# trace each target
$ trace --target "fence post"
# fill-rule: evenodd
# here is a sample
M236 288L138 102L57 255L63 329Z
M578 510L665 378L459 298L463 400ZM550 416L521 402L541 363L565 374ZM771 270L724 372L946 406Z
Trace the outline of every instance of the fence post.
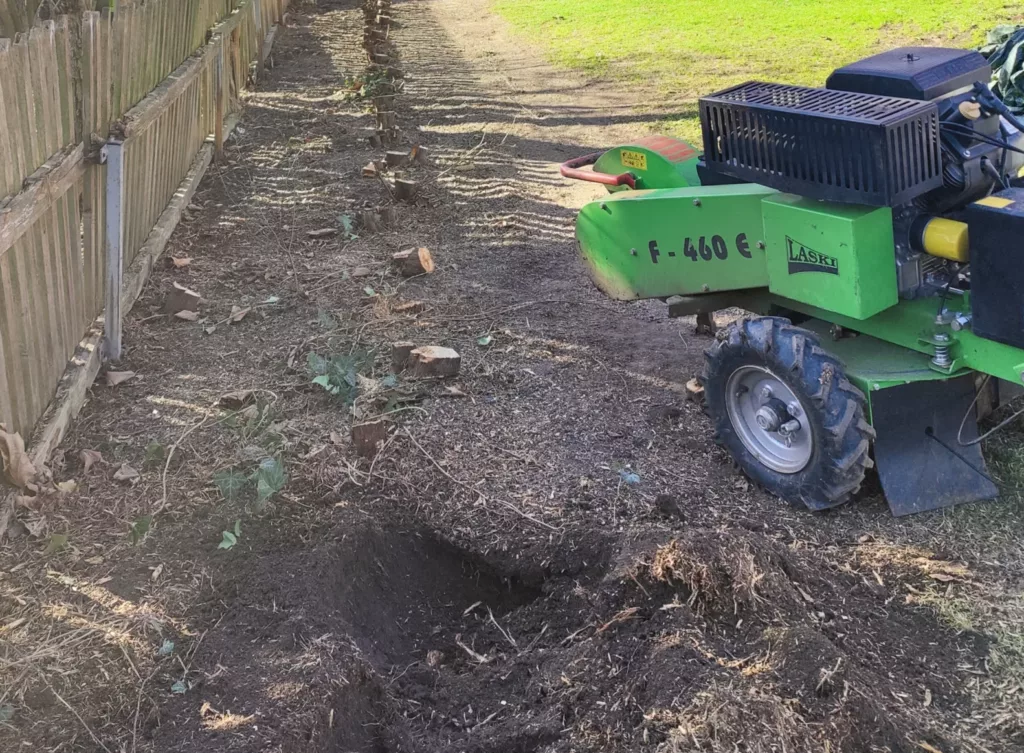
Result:
M104 325L104 354L107 360L117 360L121 357L122 341L121 296L123 284L123 236L124 226L122 210L124 195L124 182L123 141L111 140L102 148L107 162L106 205L107 273Z
M224 38L222 34L217 41L218 49L216 56L215 73L215 111L214 115L215 151L216 158L219 160L223 157L225 104L224 99L225 92L224 59Z

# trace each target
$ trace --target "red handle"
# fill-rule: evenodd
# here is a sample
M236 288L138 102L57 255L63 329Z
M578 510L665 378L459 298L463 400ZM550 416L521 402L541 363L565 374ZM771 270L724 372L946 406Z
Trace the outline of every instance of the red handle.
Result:
M609 186L617 186L628 185L631 189L635 189L635 177L629 173L614 175L579 169L586 166L595 164L605 152L598 152L567 161L561 165L560 172L563 177L597 183Z

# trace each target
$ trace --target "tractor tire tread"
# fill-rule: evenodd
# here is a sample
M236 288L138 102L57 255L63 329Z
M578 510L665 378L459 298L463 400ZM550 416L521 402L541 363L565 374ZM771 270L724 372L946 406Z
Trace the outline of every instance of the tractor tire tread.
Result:
M790 502L818 511L847 502L859 489L869 468L873 466L869 450L876 434L866 419L867 403L865 396L847 377L843 363L823 347L817 335L781 317L744 317L720 331L715 343L705 351L706 363L704 377L706 403L713 421L715 441L727 449L742 470L757 483ZM781 474L765 466L746 450L733 427L725 406L725 385L734 370L747 363L767 367L788 385L811 410L808 418L815 428L816 450L808 466L797 474Z

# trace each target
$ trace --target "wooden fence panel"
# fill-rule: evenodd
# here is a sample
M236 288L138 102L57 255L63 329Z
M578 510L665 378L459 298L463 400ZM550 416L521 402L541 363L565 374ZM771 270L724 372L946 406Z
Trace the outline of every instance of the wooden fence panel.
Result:
M247 83L250 63L259 58L265 36L285 11L286 0L114 0L109 10L84 12L80 26L66 17L40 23L13 39L0 39L0 422L27 437L46 409L74 351L107 300L107 167L97 159L111 132L124 139L125 199L123 208L124 266L128 266L155 228L212 131L220 131L225 111L238 110L239 94ZM11 15L12 0L0 0L0 32L25 21Z
M106 139L113 116L112 94L113 38L113 19L109 13L88 12L84 15L82 26L82 114L83 130L93 144ZM94 161L87 168L83 183L82 202L83 269L83 296L87 311L93 316L101 310L104 304L104 289L106 274L105 225L106 221L105 192L107 167Z
M215 56L203 57L198 70L188 70L188 81L180 90L171 83L165 84L153 93L153 101L144 101L140 109L160 106L159 114L150 119L144 114L136 121L130 112L125 119L130 126L140 122L142 127L132 127L125 142L125 171L126 191L124 208L125 226L125 265L130 264L181 183L209 132L204 126L202 93L211 91L206 83ZM166 102L159 102L167 92L171 98Z
M15 41L0 39L0 115L4 120L0 133L0 153L4 163L0 168L0 200L19 191L24 180L56 153L79 138L76 129L70 25L66 18L58 22L45 22Z
M0 397L0 419L15 431L28 432L45 409L64 370L91 318L85 306L80 204L81 182L80 178L53 200L37 221L0 255L0 352L4 354L2 382L6 382L7 389Z
M7 37L12 37L19 33L27 31L32 25L42 0L0 0L0 36Z

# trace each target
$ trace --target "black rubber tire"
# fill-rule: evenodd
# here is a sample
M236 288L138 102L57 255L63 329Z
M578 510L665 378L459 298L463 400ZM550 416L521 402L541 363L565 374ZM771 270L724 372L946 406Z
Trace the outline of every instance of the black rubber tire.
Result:
M747 476L770 492L793 504L802 504L812 510L822 510L844 503L858 491L868 469L874 465L868 454L875 433L867 421L865 396L847 379L842 363L822 348L816 335L780 317L759 317L739 320L720 332L715 344L706 352L705 393L708 411L714 423L716 441L727 449ZM745 446L734 428L726 407L726 386L731 375L739 368L749 364L767 368L789 387L802 403L812 431L814 450L806 467L794 474L780 473L761 463Z

